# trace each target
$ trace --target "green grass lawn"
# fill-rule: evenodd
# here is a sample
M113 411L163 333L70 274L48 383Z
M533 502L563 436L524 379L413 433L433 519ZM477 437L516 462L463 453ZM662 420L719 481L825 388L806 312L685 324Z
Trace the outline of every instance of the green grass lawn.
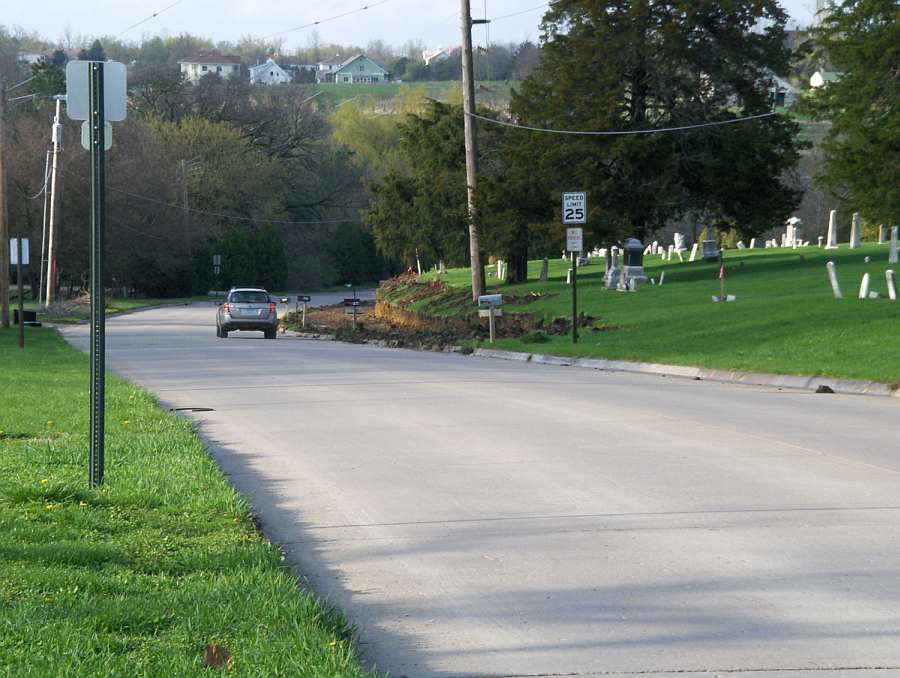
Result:
M187 421L160 410L150 395L111 375L108 380L106 483L98 492L87 489L88 357L65 344L53 329L28 329L27 349L16 347L16 330L0 330L0 363L3 367L0 395L0 676L210 676L202 661L207 644L218 644L234 655L233 676L362 676L348 623L298 586L279 551L256 531L249 506L228 484Z
M579 270L579 310L596 318L599 331L582 330L580 343L573 347L570 337L552 337L547 343L531 343L518 339L502 339L495 345L503 349L576 356L645 361L735 370L864 379L900 384L900 302L857 299L862 274L871 273L871 289L886 294L887 246L869 245L854 251L845 246L834 252L816 248L727 251L727 293L737 295L736 303L712 304L711 297L719 292L717 264L665 262L652 255L645 261L648 276L658 278L665 270L665 286L645 286L633 295L602 289L603 262L599 261ZM489 286L503 293L520 296L532 292L545 295L533 303L506 307L507 312L531 312L548 318L571 315L571 290L564 282L568 264L558 259L551 262L551 280L544 285L538 281L540 262L530 262L528 283L504 286L489 278ZM845 298L837 301L832 295L825 268L827 260L835 261ZM469 269L455 269L442 276L450 285L470 285ZM438 306L433 312L452 312Z

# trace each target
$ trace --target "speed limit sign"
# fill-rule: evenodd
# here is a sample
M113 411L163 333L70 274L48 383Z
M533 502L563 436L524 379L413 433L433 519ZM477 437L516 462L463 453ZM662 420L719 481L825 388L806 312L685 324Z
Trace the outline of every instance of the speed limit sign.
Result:
M587 221L587 205L585 192L571 192L567 193L563 193L563 224L585 224Z

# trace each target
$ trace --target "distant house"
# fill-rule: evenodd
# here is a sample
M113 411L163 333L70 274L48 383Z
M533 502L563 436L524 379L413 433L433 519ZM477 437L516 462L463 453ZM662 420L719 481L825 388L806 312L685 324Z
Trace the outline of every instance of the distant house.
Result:
M450 58L448 50L439 47L434 50L426 50L422 52L422 58L426 66L430 65L433 63L444 61Z
M821 88L830 83L838 81L842 75L838 72L822 70L818 70L810 77L810 87L816 89Z
M773 105L778 108L789 108L795 104L800 93L799 90L792 85L786 80L780 77L772 75L772 84L770 87L770 94L772 98Z
M286 84L290 83L292 79L291 75L270 57L266 62L249 68L251 84L274 85Z
M17 60L21 63L29 65L33 65L39 62L47 54L38 52L19 52L17 56Z
M320 63L317 75L317 82L333 82L339 84L371 84L384 82L388 81L388 71L364 55L360 54L352 57L338 64L327 62Z
M241 61L239 57L228 55L224 55L214 50L195 54L189 59L179 62L181 71L192 84L196 84L200 79L209 73L215 73L222 77L235 77L239 75L241 70Z

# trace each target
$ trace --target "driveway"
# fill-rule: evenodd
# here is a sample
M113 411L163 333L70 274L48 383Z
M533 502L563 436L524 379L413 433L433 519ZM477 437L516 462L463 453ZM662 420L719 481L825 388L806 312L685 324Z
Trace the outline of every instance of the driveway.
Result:
M395 676L730 676L764 678L900 676L900 402L893 399L799 393L645 376L527 365L478 358L289 339L265 342L258 333L215 338L214 305L154 309L108 320L109 367L158 395L166 407L209 407L215 411L193 414L225 473L256 507L268 536L282 544L309 587L342 607L359 629L364 657ZM86 348L87 326L65 328L67 339Z

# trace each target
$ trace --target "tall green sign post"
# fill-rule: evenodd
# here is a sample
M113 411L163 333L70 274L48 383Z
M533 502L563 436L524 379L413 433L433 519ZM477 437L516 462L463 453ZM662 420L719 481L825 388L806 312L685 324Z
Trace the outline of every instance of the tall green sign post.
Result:
M67 113L70 118L84 121L82 127L82 144L90 153L91 202L91 306L90 351L91 368L89 481L92 488L100 486L104 479L105 453L105 294L104 271L105 197L105 152L111 147L112 133L110 122L124 120L126 111L126 72L123 64L114 62L76 61L67 63Z

